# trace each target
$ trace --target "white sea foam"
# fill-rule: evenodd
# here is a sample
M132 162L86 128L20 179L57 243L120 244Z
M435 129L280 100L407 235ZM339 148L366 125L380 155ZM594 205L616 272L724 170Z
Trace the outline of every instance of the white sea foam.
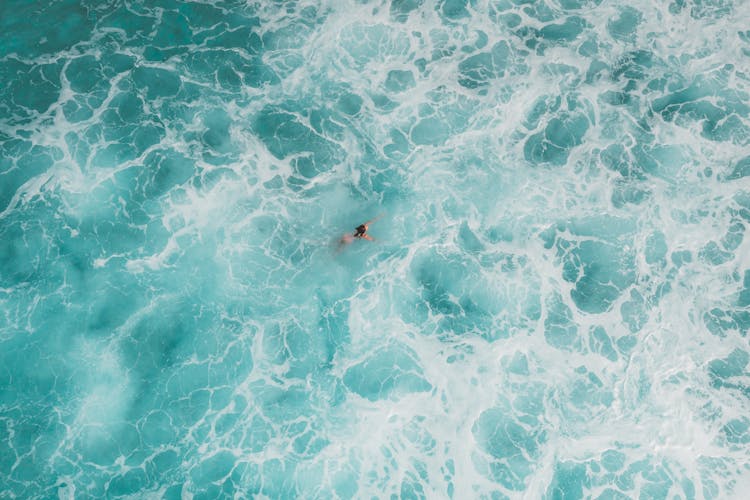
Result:
M180 477L179 494L243 496L484 498L625 495L632 497L740 498L748 485L747 366L729 366L734 353L747 353L745 274L750 266L746 215L737 196L749 191L747 177L729 178L747 152L749 66L737 33L745 30L741 1L705 5L588 3L577 8L555 1L520 5L478 1L453 16L449 3L423 3L398 21L397 4L307 2L282 7L271 3L245 6L257 18L259 46L226 47L223 60L241 84L224 87L217 68L193 70L188 56L202 53L227 30L218 20L192 32L202 41L145 53L165 22L179 38L182 22L200 21L169 9L142 7L129 11L155 16L152 32L132 37L125 28L104 28L55 56L30 58L34 65L62 60L59 98L46 110L1 131L58 152L49 169L19 184L0 216L12 229L27 212L50 215L40 236L27 224L6 253L32 255L13 277L39 286L44 296L31 301L18 283L2 283L3 329L45 335L51 323L78 339L60 357L82 365L66 372L76 401L58 407L51 420L67 427L46 472L60 460L83 457L70 474L57 474L58 496L117 494L121 478L163 466L142 482L142 492L163 495L170 477ZM105 64L113 48L132 57L134 67L179 77L180 93L147 98L152 88L135 86L132 68L112 76L87 119L72 120L63 107L81 96L65 75L72 58L88 54ZM136 129L149 123L159 129L158 140L121 161L106 148L134 142ZM142 109L137 122L120 125L111 114L121 93ZM380 214L368 231L377 239L337 248L339 237ZM573 15L583 18L581 32L567 39L561 28ZM116 441L118 429L136 432L142 447ZM617 21L637 9L637 28ZM252 79L265 67L278 79ZM40 324L46 306L59 319ZM40 240L49 251L33 253ZM174 166L161 160L174 152Z

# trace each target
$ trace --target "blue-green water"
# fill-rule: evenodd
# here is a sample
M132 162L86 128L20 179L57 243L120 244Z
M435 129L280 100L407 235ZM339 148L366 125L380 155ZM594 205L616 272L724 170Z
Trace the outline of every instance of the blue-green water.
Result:
M744 234L750 222L750 36L747 0L637 1L626 6L606 0L225 1L194 3L159 0L4 0L0 6L0 498L601 498L746 498L750 485L750 249ZM335 248L341 235L380 215L369 231L376 240Z

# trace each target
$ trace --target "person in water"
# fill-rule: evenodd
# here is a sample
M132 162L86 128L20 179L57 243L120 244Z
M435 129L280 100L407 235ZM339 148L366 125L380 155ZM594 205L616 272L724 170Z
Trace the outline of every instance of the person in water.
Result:
M364 239L370 241L374 241L374 238L370 236L367 232L369 228L369 225L376 221L378 218L368 221L356 227L353 234L347 234L343 236L339 242L339 248L354 241L356 239Z
M374 241L374 238L367 234L369 227L370 222L368 222L358 226L355 230L353 237L358 238L362 238L370 241Z

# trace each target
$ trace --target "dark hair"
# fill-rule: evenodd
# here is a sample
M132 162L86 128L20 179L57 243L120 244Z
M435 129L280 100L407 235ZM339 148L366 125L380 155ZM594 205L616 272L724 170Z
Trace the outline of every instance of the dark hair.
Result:
M358 226L355 231L355 236L360 236L365 234L367 229L365 225L363 224L362 224Z

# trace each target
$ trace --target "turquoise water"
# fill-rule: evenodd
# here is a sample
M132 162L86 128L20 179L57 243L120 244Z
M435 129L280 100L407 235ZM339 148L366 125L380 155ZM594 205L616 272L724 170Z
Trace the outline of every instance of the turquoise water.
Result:
M51 2L4 0L0 16L0 498L444 498L645 499L744 498L750 486L750 242L743 237L750 222L750 36L747 0L684 0L623 4L604 0L218 1L214 2L62 0ZM339 237L377 215L367 240L336 249Z

